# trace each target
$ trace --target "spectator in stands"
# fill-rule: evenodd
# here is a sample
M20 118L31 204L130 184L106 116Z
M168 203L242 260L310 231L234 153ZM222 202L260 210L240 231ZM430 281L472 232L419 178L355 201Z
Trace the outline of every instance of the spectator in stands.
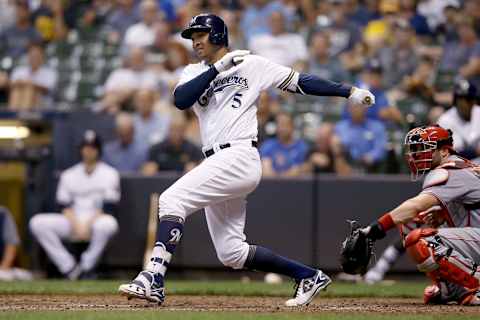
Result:
M429 26L431 30L436 30L438 26L445 22L444 10L447 6L451 6L460 7L460 2L462 1L456 0L423 0L418 3L417 11L426 18Z
M155 22L159 21L160 16L159 14L157 2L154 0L143 0L140 4L141 17L142 19L141 21L133 25L128 28L125 34L124 40L124 44L127 48L136 47L146 47L152 45L154 41L155 37L155 30L154 28Z
M334 159L331 147L331 143L334 131L334 124L326 122L321 124L321 126L317 130L314 142L309 152L305 166L305 172L320 173L329 173L334 172L335 168L334 163Z
M463 77L473 81L476 85L480 85L480 42L476 34L471 21L462 19L457 26L458 40L449 42L444 45L443 52L439 67L439 72L452 74L452 79L457 72Z
M139 18L137 12L135 9L135 0L116 0L116 6L113 11L107 19L106 23L106 27L109 32L108 40L112 43L119 43L123 38L128 28L138 22Z
M470 21L472 22L459 27L459 35L460 39L464 39L465 43L472 41L469 43L474 43L473 48L469 56L467 61L462 65L458 71L460 76L468 80L472 81L475 86L480 87L480 40L476 32L474 27L474 23L471 19Z
M463 19L463 15L461 10L459 6L455 5L447 5L444 9L444 14L445 20L442 24L438 25L435 31L441 39L442 43L447 43L452 42L458 40L457 26L461 19Z
M281 11L273 11L269 17L270 31L269 33L264 33L253 36L252 37L249 43L249 48L252 52L279 64L292 67L297 70L303 70L308 56L307 48L303 37L296 33L290 33L286 32L285 19Z
M134 102L136 112L133 118L135 129L135 138L143 147L146 151L153 144L163 141L166 137L168 133L170 124L170 119L166 117L162 117L158 112L154 111L155 97L155 92L151 90L139 90L135 97Z
M160 92L162 97L170 97L174 87L178 81L178 78L181 71L189 62L189 52L186 48L171 37L170 32L171 30L169 25L165 22L160 22L155 24L155 39L153 44L148 47L147 58L147 63L150 70L154 71L158 78L160 85Z
M147 48L147 63L152 64L163 64L166 60L166 54L171 43L170 36L170 29L169 25L165 22L160 22L155 24L154 31L155 34L153 43Z
M395 89L390 91L390 96L396 98L396 103L404 115L406 120L412 128L423 125L427 123L432 123L428 120L429 116L429 112L433 109L436 104L435 99L435 90L434 86L435 82L435 62L427 56L421 56L419 59L418 64L415 70L411 75L405 76L399 85ZM434 114L439 110L434 110L431 116L436 117Z
M5 1L0 1L0 33L6 28L14 24L15 22L15 0L7 0Z
M35 108L43 108L52 107L52 95L55 89L57 80L57 75L56 71L45 64L44 50L41 45L33 43L28 50L28 65L20 65L13 70L10 81L9 109L14 110L31 110Z
M280 109L280 105L278 100L274 92L265 91L260 94L257 105L258 132L258 141L260 145L267 140L275 137L276 125L275 118Z
M322 31L328 31L330 38L330 52L333 57L346 52L352 50L355 44L361 40L360 27L348 19L348 1L344 0L329 0L329 5L328 16L324 19L319 21L324 21L323 24L317 26L318 29Z
M266 141L260 146L260 153L262 160L263 175L266 176L290 176L288 177L298 176L303 173L302 171L306 158L308 150L308 144L302 139L298 139L294 137L294 125L292 115L281 111L276 117L276 123L277 127L276 134L276 138L273 138Z
M103 159L106 163L110 165L122 173L134 172L138 172L146 159L147 151L138 141L134 139L135 135L135 130L133 118L129 113L119 113L116 117L116 127L117 139L106 144Z
M464 3L464 11L468 18L472 20L474 25L474 28L478 36L480 33L480 3L476 0L465 0Z
M383 81L385 88L391 88L400 84L404 77L413 73L418 63L418 57L415 49L415 34L406 20L399 20L394 23L392 32L393 34L392 41L388 45L381 48L378 52L378 58L382 66L383 71Z
M400 16L407 21L410 27L417 35L422 36L431 36L432 34L430 29L426 18L417 11L417 6L418 0L400 0Z
M219 15L224 21L228 27L229 47L231 50L244 49L248 47L245 39L243 30L241 28L240 21L240 17L235 11L229 10L223 9L225 10L221 10Z
M401 88L409 95L418 97L432 104L433 104L434 85L435 71L435 65L434 61L427 56L422 56L424 57L420 57L418 64L414 72L410 75L404 77L401 84Z
M15 0L15 24L3 30L0 35L0 56L8 56L14 59L18 59L27 52L29 44L33 42L39 42L42 38L31 24L30 15L30 10L28 0Z
M120 197L120 180L118 172L110 166L100 161L102 147L100 139L95 132L88 130L84 135L81 146L81 162L68 169L61 174L57 190L56 199L61 213L43 213L35 215L30 221L29 226L32 233L61 273L67 278L73 280L85 277L90 277L97 263L109 240L118 230L117 220L112 216ZM80 261L77 262L70 252L65 247L61 240L76 241L89 241L89 246L81 255Z
M438 124L444 128L452 130L453 134L454 148L459 154L468 159L472 159L480 156L480 107L477 102L479 92L477 88L472 82L462 79L455 83L453 95L453 106L439 117Z
M344 69L342 64L338 57L334 56L331 56L331 49L330 32L327 31L323 32L319 31L314 33L312 36L310 46L310 57L308 65L308 72L327 79L338 82L347 82L351 79L351 75Z
M377 120L368 118L368 113L367 108L362 105L348 104L348 110L350 114L350 118L337 123L335 127L335 133L332 139L331 146L334 157L335 171L343 175L347 175L354 172L376 172L379 166L386 156L387 136L386 129L382 122Z
M360 82L357 86L371 91L375 96L375 104L368 108L366 116L370 119L385 121L390 121L394 123L402 123L403 119L402 115L398 109L390 103L385 92L382 79L383 75L383 69L378 59L371 59L366 64L362 73ZM344 112L344 118L348 118L349 116L348 108L346 108Z
M31 20L32 20L34 26L41 36L44 41L47 42L55 40L59 40L63 39L67 36L68 30L64 20L64 9L63 5L62 0L42 0L39 7L33 12Z
M287 11L283 5L280 1L254 0L248 5L243 13L241 22L240 23L247 45L254 36L270 32L269 22L269 18L273 12L280 11Z
M148 160L144 165L142 169L143 174L149 176L154 175L160 171L176 171L180 173L188 171L194 168L204 158L200 148L188 140L185 136L186 122L184 118L180 116L173 118L168 135L165 141L155 144L149 149Z
M379 19L380 17L378 10L378 0L367 0L360 4L360 0L349 0L348 13L349 11L348 19L354 23L358 26L363 28L365 26L372 20Z
M136 94L138 90L143 89L155 90L157 87L157 78L155 74L146 67L145 60L145 52L143 48L133 48L126 59L125 67L113 71L109 76L105 85L105 94L101 103L103 108L109 112L114 113L128 106L128 104Z
M370 21L367 25L363 31L363 38L370 48L371 51L375 52L386 44L393 39L393 25L400 17L400 5L399 0L379 0L379 10L381 14L381 18L374 20Z

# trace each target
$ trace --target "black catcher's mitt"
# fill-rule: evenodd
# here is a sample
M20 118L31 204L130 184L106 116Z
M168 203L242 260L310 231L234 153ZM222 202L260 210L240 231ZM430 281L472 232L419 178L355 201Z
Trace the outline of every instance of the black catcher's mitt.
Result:
M367 270L368 265L372 254L373 244L373 240L369 239L361 230L360 225L355 221L349 221L351 229L350 233L344 241L343 241L340 254L341 254L340 261L344 272L351 274L364 274Z

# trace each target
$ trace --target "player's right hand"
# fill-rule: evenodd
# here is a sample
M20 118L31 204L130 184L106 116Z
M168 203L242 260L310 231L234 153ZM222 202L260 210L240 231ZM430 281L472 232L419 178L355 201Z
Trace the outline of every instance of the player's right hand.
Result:
M214 63L214 67L219 73L225 71L238 64L242 62L243 62L245 56L250 54L250 51L246 50L236 50L226 53L221 59Z
M347 98L354 104L361 104L369 106L375 104L375 96L368 90L362 89L355 87L353 87L350 96Z

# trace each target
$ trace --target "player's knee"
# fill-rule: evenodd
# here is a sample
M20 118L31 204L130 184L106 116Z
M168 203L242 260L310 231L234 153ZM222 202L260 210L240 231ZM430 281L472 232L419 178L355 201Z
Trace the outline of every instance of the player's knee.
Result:
M221 263L225 266L230 267L234 269L243 269L249 250L249 246L246 242L242 242L232 247L228 250L222 251L217 251L217 256Z
M419 271L424 272L430 272L436 270L439 266L436 261L433 250L429 245L429 242L425 238L431 237L437 233L436 229L427 228L423 229L417 229L409 233L405 241L405 245L407 252L412 259L417 263L417 267Z
M99 218L95 222L92 227L94 233L95 232L96 232L104 234L110 236L114 234L118 231L118 224L116 220L113 216L108 215L104 215Z
M32 233L36 236L37 236L49 228L50 226L47 219L41 214L37 214L30 219L29 224L29 228Z
M159 219L166 215L177 216L185 220L186 216L186 212L180 204L180 202L178 198L174 196L173 192L168 189L160 195L159 200L159 209L158 211Z

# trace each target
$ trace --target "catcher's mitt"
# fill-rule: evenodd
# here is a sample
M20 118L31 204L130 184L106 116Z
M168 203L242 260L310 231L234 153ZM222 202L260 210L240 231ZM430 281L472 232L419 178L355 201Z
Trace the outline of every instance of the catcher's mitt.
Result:
M343 241L340 254L341 254L340 261L344 272L351 274L364 274L367 270L368 265L372 254L373 246L373 240L369 239L361 230L360 225L355 221L349 221L351 229L350 233L344 241Z

